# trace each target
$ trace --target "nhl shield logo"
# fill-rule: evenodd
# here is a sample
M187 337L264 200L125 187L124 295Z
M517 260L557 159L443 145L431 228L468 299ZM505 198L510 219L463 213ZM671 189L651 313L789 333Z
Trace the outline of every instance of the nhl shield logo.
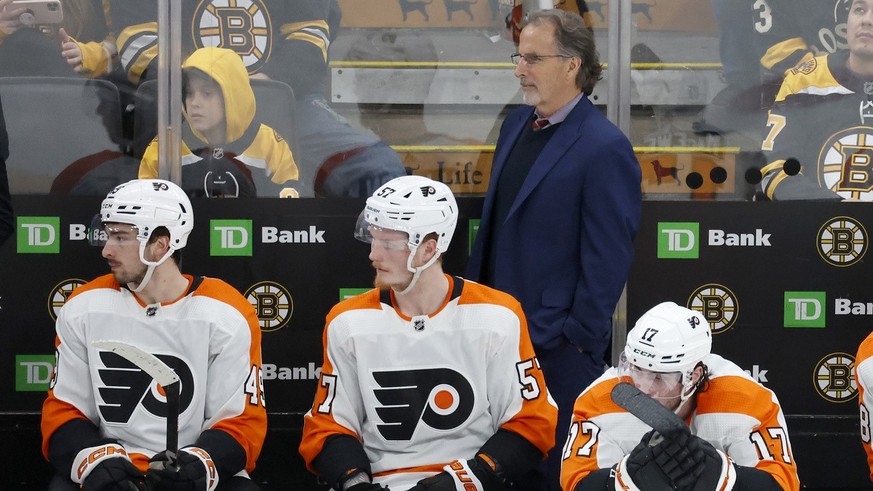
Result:
M873 82L864 82L864 86L863 88L865 95L869 95L873 94Z
M426 317L418 317L413 319L413 327L415 331L419 332L424 330L425 329L425 325Z

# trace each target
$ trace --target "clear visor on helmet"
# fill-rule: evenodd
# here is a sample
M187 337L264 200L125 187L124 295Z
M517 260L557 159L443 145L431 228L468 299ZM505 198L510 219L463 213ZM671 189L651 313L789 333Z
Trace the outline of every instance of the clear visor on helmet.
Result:
M114 246L133 245L138 245L139 242L137 237L139 230L137 226L123 223L104 223L100 214L96 214L92 220L88 232L88 241L90 245L102 247L106 245Z
M629 361L624 353L621 353L618 369L618 373L620 381L629 383L634 385L640 390L655 399L670 399L679 398L682 392L683 386L683 377L682 372L678 371L666 372L656 372L638 367Z
M380 227L369 223L366 219L366 210L361 212L356 222L354 235L356 239L366 243L371 244L371 248L379 247L388 250L405 251L409 251L408 240L408 234L405 232Z

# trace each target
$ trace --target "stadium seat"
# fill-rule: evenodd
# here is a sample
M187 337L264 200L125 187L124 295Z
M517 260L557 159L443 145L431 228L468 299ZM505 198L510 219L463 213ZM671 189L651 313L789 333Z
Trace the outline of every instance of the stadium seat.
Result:
M122 132L119 93L116 87L108 81L69 77L0 77L0 96L3 100L9 143L9 156L7 167L11 194L48 194L57 176L73 162L84 162L86 166L92 158L101 161L121 155Z

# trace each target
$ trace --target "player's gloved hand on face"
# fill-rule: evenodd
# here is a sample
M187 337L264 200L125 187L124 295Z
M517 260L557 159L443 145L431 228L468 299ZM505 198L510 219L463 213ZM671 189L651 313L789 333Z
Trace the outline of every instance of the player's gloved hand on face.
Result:
M711 491L715 490L724 491L728 491L732 490L737 481L737 470L731 459L723 452L714 448L710 443L702 439L698 439L700 447L704 454L704 459L699 465L699 476L691 490L694 491Z
M81 486L82 491L141 491L145 489L144 476L127 458L108 458L96 465L85 479Z
M675 489L672 481L656 462L654 455L653 447L650 443L655 434L659 438L661 437L654 432L646 433L631 453L623 457L615 467L614 487L615 491L674 491Z
M500 491L504 489L503 480L485 460L478 456L473 459L454 461L445 467L443 472L419 481L410 491L461 491L474 489L478 491Z
M218 484L219 478L217 469L208 453L204 450L197 447L187 447L180 450L178 456L169 451L160 452L150 459L150 468L146 475L146 481L150 491L214 491Z
M676 490L687 491L692 490L703 470L705 463L705 454L700 442L707 443L698 437L687 432L662 437L664 439L652 447L653 456L657 464L674 485ZM652 431L647 434L650 446L652 442Z

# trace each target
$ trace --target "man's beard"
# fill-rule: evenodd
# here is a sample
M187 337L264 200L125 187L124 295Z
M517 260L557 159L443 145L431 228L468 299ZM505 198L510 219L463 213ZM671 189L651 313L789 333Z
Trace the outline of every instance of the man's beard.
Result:
M124 285L131 283L138 285L142 282L144 278L147 271L147 266L143 265L139 265L141 269L134 271L125 271L115 272L114 275L116 280L119 284Z
M400 291L404 290L409 284L412 278L410 278L402 283L390 283L383 280L378 272L377 272L373 282L374 287L379 290L386 291L393 288Z

